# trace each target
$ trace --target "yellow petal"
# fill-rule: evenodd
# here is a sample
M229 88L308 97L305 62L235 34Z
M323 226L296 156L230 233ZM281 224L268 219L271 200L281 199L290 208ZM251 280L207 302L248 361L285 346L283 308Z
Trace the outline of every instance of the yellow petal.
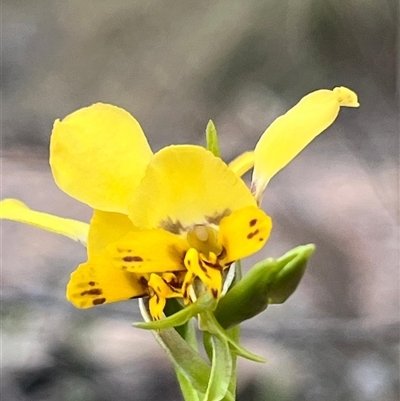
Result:
M228 264L239 259L249 256L262 248L269 237L272 227L272 219L260 209L256 207L246 207L222 219L220 225L220 241L223 245L226 251L226 255L222 262Z
M109 260L117 267L125 271L139 274L154 273L171 272L185 270L183 263L186 251L189 247L186 241L173 234L161 229L153 229L155 230L132 231L115 243L108 246Z
M54 125L50 146L50 163L54 178L59 187L68 194L96 209L114 212L127 213L128 200L132 192L139 183L143 176L147 165L152 155L150 148L139 124L129 113L122 109L112 105L99 103L74 112L61 121L57 120Z
M236 175L240 177L242 176L252 168L253 168L254 164L254 152L250 151L247 151L240 155L228 164L228 166Z
M161 227L171 232L180 233L195 224L201 224L218 223L222 217L245 206L256 204L249 190L239 177L235 175L221 159L216 157L210 152L199 146L183 145L167 147L155 154L141 183L133 195L129 210L129 216L136 226L147 229Z
M143 296L147 294L147 290L138 277L134 274L122 271L116 268L106 261L100 259L82 264L71 274L70 280L67 286L67 299L78 308L87 308L105 303L124 301L133 298Z
M62 235L66 236L85 245L87 241L89 228L89 224L71 219L63 218L32 210L22 202L14 199L6 199L0 202L0 218L19 222L27 224Z
M169 284L165 278L158 275L159 274L152 273L151 275L150 273L150 278L147 284L150 288L154 290L154 292L161 296L165 298L169 298L182 297L182 294L171 286ZM170 273L164 273L167 274L172 274Z
M261 137L255 148L255 160L253 176L252 189L256 199L260 199L262 193L271 178L284 167L316 137L332 124L338 115L341 106L352 107L358 107L357 94L344 87L339 87L332 90L319 90L311 93L301 99L299 103L282 116L276 119Z
M149 307L150 315L152 316L153 320L160 320L163 316L163 311L166 305L166 298L160 296L156 293L150 297L149 302Z
M115 267L106 256L105 250L108 245L120 239L134 228L127 216L122 214L95 210L91 220L88 238L88 250L89 262L80 265L71 275L71 279L67 287L67 298L76 306L80 308L86 308L104 303L122 301L147 294L146 286L140 281L140 277L132 273L125 272Z
M221 292L222 288L222 275L221 270L214 267L209 266L204 263L205 259L201 257L196 249L190 248L186 254L184 262L186 267L188 271L188 276L190 279L185 278L185 282L183 286L185 294L187 290L187 286L191 284L194 276L198 277L202 281L214 298L218 298Z
M95 210L91 220L88 241L88 253L89 259L98 255L103 252L108 245L114 243L131 231L134 230L134 226L127 216L123 214L103 211Z
M163 315L163 311L165 307L166 303L166 299L171 298L182 297L182 293L171 286L168 281L168 277L174 281L178 278L170 273L164 273L162 278L157 274L152 273L148 282L150 296L149 303L149 307L150 313L154 320L160 320Z

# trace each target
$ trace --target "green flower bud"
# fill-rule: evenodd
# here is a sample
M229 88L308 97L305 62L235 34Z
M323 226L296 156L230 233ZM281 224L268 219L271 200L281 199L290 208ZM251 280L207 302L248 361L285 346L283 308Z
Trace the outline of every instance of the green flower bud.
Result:
M280 304L284 302L293 294L302 278L306 269L308 260L315 251L315 245L309 244L310 245L300 246L293 249L277 260L278 266L278 271L273 280L269 283L267 293L268 291L269 304Z
M296 289L305 271L308 259L314 251L315 247L312 243L304 246L296 247L277 260L270 258L260 262L253 266L248 273L221 298L214 313L220 325L224 328L229 328L253 317L265 310L269 304L274 304L283 303Z
M276 261L272 259L267 259L255 265L236 285L235 285L227 292L225 296L221 298L214 313L220 325L224 328L229 328L255 316L267 308L268 304L268 295L267 291L268 285L276 275L277 265Z

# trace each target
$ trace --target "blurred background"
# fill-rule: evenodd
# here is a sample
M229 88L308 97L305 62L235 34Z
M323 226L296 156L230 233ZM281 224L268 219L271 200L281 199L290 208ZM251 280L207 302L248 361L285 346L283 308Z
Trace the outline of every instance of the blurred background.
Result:
M243 345L269 359L265 366L240 361L238 400L299 401L399 401L399 262L398 223L399 165L397 61L398 2L394 0L142 0L2 0L2 158L2 197L16 197L35 209L86 221L90 220L90 209L61 192L53 182L48 165L48 144L53 121L79 108L99 101L112 103L127 109L139 120L154 151L170 143L204 144L204 129L210 117L217 125L224 159L228 161L241 152L252 149L266 127L311 90L345 85L359 93L360 109L343 109L336 123L272 180L262 205L274 220L273 236L261 254L243 263L246 269L262 256L277 257L294 246L312 242L318 247L298 291L282 306L273 306L243 326ZM181 397L169 362L158 348L150 333L131 328L131 321L140 320L136 301L104 306L85 311L74 309L63 296L70 272L85 259L85 249L71 240L5 220L2 224L2 401L46 401L177 400Z

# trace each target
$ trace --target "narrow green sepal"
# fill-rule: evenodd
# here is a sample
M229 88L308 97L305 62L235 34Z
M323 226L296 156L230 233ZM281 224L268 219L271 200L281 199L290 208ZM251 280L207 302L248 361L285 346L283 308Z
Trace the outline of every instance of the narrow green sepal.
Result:
M309 245L300 246L293 249L277 260L278 266L280 268L273 280L268 286L268 296L270 304L280 304L286 301L294 292L297 288L304 274L309 259L315 250L315 244L307 244Z
M209 121L206 128L206 139L207 149L213 153L215 157L220 157L220 150L219 145L218 134L215 126L212 120L209 120Z
M211 312L207 311L200 314L200 330L207 331L213 335L216 336L228 344L232 352L236 355L252 361L263 363L267 361L265 359L247 350L236 342L234 337L228 335L228 334L221 326L216 319L214 315Z
M209 310L214 310L216 305L216 301L210 293L206 292L195 302L184 308L178 312L170 316L160 320L156 321L143 322L139 322L133 323L133 326L138 328L150 330L158 330L170 328L184 325L190 319L200 313Z
M229 347L228 342L224 339L217 336L211 336L212 354L212 361L211 372L205 396L203 401L210 401L223 400L227 394L231 378L233 362L231 353Z

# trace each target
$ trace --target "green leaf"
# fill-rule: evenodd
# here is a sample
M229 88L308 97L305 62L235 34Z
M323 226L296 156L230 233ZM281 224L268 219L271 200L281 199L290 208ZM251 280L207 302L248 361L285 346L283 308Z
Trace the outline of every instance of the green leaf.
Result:
M309 245L300 246L290 251L281 258L277 260L279 270L273 280L268 286L268 296L270 304L280 304L284 302L293 294L301 280L306 269L309 258L311 257L315 250L315 244L307 244Z
M216 300L212 296L212 295L206 292L195 302L184 308L178 312L170 316L163 319L157 321L139 322L133 323L133 326L138 328L150 330L158 330L181 326L187 322L191 318L204 311L209 310L213 310L216 305Z
M220 325L217 321L214 315L210 312L203 312L200 316L200 326L201 330L207 331L216 336L222 341L226 341L232 351L237 355L249 360L257 362L264 363L265 359L259 356L252 353L241 346L231 337L227 333Z
M204 348L208 357L211 362L212 360L212 348L211 335L209 331L202 331L203 335L203 342Z
M230 382L228 389L231 394L235 394L236 393L237 381L237 355L232 355L232 374ZM238 325L227 331L227 334L234 342L239 343L240 337L240 325Z
M180 372L176 367L175 371L180 387L185 400L196 401L202 401L204 397L204 393L202 394L195 390L187 378L182 374Z
M187 322L180 326L173 327L180 335L186 341L196 350L198 350L198 346L195 327L194 328L194 323L190 318ZM182 310L185 307L175 298L171 298L167 300L164 310L165 315L168 317Z
M232 372L232 356L227 341L217 336L211 336L212 350L212 365L210 378L205 396L204 401L219 401L224 399L227 394Z
M218 136L216 128L212 120L209 120L209 121L206 128L206 137L207 149L213 153L215 157L220 157L220 152Z
M161 347L165 352L173 364L179 378L179 381L182 375L186 380L184 382L185 392L190 392L189 385L191 385L194 391L202 394L206 393L211 372L211 367L174 329L166 329L161 331L157 331L153 330L152 333ZM140 308L143 318L147 321L151 319L142 299L140 299L139 302Z

